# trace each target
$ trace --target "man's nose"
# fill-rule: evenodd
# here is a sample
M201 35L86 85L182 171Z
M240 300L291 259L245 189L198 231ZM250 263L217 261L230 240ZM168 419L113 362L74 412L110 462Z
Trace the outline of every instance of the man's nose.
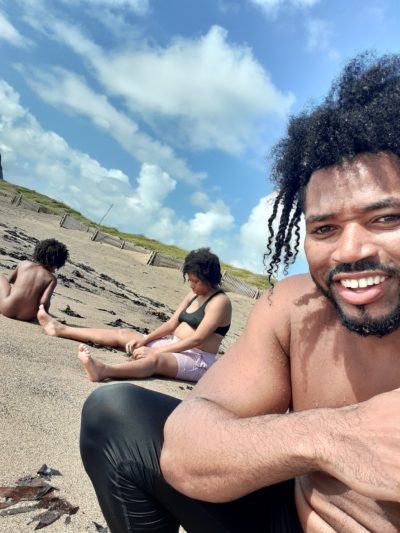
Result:
M372 258L377 255L378 249L373 234L361 225L357 223L353 223L345 226L342 231L332 256L333 260L338 263L353 263L362 259Z

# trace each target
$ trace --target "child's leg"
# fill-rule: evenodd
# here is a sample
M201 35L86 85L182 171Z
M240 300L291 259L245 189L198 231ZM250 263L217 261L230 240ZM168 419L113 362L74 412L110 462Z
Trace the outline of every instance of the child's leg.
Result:
M65 338L82 342L90 342L101 345L111 346L117 348L124 349L128 341L135 339L141 339L144 337L141 333L125 328L109 328L105 329L97 328L83 328L67 326L59 322L49 315L41 304L37 317L39 322L47 335Z
M116 364L105 364L95 358L91 355L88 347L83 344L79 346L78 356L85 369L87 376L90 381L101 381L108 378L145 378L156 374L174 378L176 376L178 369L177 361L173 354L168 353L151 355L138 359Z

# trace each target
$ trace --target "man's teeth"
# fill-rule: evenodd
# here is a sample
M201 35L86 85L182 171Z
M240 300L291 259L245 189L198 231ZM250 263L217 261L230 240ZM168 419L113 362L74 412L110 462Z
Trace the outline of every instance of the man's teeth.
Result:
M371 276L363 278L357 279L343 279L339 281L344 287L353 289L364 288L368 286L376 285L382 283L387 277L378 275L376 276Z

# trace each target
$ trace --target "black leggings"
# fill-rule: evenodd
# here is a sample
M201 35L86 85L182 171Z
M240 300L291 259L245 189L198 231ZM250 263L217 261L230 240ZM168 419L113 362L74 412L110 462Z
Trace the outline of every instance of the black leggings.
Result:
M163 440L163 428L166 418L179 403L178 399L129 384L112 384L98 387L87 399L83 408L80 445L82 460L94 486L101 509L112 533L133 532L154 532L177 533L180 524L189 533L242 533L255 532L297 533L301 531L294 503L294 484L292 480L264 488L232 502L218 504L199 501L183 495L166 483L160 470L159 458Z

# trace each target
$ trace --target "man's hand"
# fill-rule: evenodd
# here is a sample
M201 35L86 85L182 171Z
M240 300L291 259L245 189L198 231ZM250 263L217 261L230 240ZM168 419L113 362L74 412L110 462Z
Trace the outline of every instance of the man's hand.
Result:
M328 461L321 461L321 469L335 477L359 493L372 498L400 502L400 388L396 390L378 395L365 402L336 411L332 410L331 414L335 420L332 429L337 434L332 434L332 442L326 441L324 445L324 456ZM328 410L326 424L330 424Z

